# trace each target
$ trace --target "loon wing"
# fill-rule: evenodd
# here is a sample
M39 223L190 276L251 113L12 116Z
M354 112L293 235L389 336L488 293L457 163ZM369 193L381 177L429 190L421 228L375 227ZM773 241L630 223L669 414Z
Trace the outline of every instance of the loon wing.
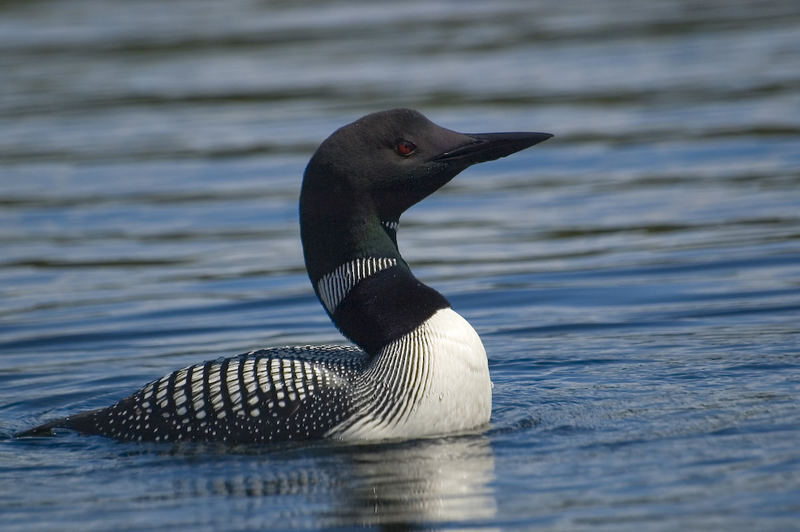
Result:
M89 434L97 434L127 441L205 441L260 442L319 438L353 412L352 391L354 377L361 373L367 362L367 354L358 348L345 346L305 346L266 349L185 367L148 384L137 392L107 408L81 413L44 424L19 434L17 436L51 436L53 428L62 427Z

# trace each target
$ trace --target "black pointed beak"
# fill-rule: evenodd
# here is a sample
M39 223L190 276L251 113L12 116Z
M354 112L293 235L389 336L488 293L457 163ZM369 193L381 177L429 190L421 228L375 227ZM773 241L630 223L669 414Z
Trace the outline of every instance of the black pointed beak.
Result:
M469 165L489 161L504 157L544 141L552 137L552 134L535 132L511 132L507 133L492 133L466 134L468 141L433 157L430 161L443 162L457 162L464 163Z

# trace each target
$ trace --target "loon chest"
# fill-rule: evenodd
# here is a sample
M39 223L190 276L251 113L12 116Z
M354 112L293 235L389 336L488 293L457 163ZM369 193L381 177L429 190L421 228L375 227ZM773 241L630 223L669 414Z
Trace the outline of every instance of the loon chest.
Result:
M465 319L450 308L439 310L414 330L385 346L378 354L371 365L354 383L357 400L357 408L352 416L329 431L328 435L347 440L422 436L469 429L488 423L491 412L491 383L485 350L478 335Z

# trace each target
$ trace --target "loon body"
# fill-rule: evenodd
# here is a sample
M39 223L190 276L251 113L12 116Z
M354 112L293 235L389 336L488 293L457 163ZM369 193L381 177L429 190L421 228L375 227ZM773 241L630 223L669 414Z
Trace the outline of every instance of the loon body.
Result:
M30 430L20 435L46 435L56 426L128 441L202 441L257 442L327 438L350 440L425 436L475 428L488 422L491 414L491 384L485 350L476 332L439 293L417 280L398 251L396 235L400 214L473 164L500 158L550 138L546 133L461 134L438 126L414 110L397 109L370 114L336 131L320 145L306 168L300 199L301 232L305 263L316 294L338 329L357 346L304 346L266 349L186 367L145 385L141 390L109 407L62 418Z

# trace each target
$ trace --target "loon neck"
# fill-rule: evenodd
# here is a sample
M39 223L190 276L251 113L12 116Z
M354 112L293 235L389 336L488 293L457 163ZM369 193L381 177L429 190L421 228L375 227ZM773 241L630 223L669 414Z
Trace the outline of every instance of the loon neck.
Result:
M383 219L376 213L362 205L343 206L328 205L321 207L325 200L316 202L314 207L307 207L301 196L300 220L301 234L306 270L314 286L325 275L330 273L343 264L359 258L375 257L392 258L404 263L398 249L396 238L397 219Z
M315 292L336 326L348 338L373 356L385 346L417 328L439 310L450 306L445 297L416 279L399 252L396 240L397 220L382 220L377 215L365 216L353 211L323 218L305 213L301 206L301 233L307 270Z

